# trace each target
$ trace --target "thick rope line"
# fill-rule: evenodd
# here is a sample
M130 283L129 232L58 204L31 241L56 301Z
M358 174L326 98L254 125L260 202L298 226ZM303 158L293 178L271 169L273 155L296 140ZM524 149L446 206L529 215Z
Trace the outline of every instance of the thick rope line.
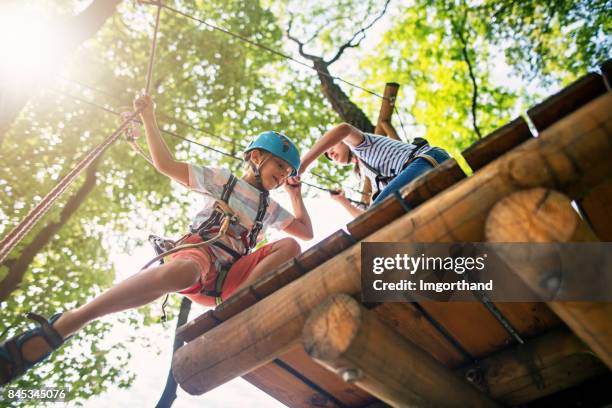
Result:
M79 174L101 155L121 134L132 120L139 115L141 110L140 109L133 113L108 137L103 142L93 149L89 151L86 155L69 173L65 175L55 187L25 216L23 220L8 233L0 242L0 263L3 262L11 251L23 238L49 209L61 194L66 190Z
M102 155L105 150L116 140L127 127L133 119L139 115L142 109L138 109L122 122L120 126L98 146L88 152L84 158L67 174L63 177L60 181L6 236L4 236L0 242L0 264L4 261L12 250L47 212L59 197L72 183L80 173ZM152 77L154 57L156 46L157 34L159 30L159 21L161 9L161 4L160 2L151 47L151 52L146 80L147 87L146 92L148 93Z
M149 59L147 70L145 93L147 95L150 95L150 90L152 77L154 60L157 42L157 38L159 29L159 25L161 12L161 0L157 9L155 26L150 50Z
M144 4L158 5L170 11L204 25L212 29L228 35L254 46L291 61L301 65L331 79L337 80L357 89L359 89L382 99L387 99L382 95L370 90L348 81L340 77L331 75L295 58L262 44L256 42L245 37L210 23L164 4L160 4L155 2L140 1Z

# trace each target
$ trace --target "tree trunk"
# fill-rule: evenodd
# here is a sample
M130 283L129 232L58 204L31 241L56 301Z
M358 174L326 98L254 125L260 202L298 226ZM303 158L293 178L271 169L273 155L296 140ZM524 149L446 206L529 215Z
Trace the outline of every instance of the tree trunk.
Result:
M50 242L55 234L58 233L71 217L80 207L89 193L92 191L96 184L98 161L95 161L87 170L85 180L79 189L68 201L62 210L58 221L47 225L37 234L33 241L26 246L21 252L18 258L6 260L1 266L7 266L9 270L7 275L0 283L0 302L4 301L18 287L35 256Z
M321 87L323 94L330 103L333 109L338 113L342 120L356 127L362 131L370 133L374 132L375 127L362 110L354 103L350 99L338 85L334 81L329 72L327 63L322 59L313 60L314 67L318 72L318 76L321 83Z
M171 407L176 398L177 384L170 368L168 375L166 384L161 397L156 406L156 408L164 408ZM191 309L191 300L184 296L181 302L180 309L175 330L175 336L173 344L173 353L184 344L183 340L179 339L176 333L180 327L186 323Z
M122 0L95 0L91 5L78 15L58 22L57 26L69 27L66 34L62 37L67 40L62 44L64 55L74 52L76 48L86 40L92 37L97 33L104 23L115 11L116 7ZM19 113L28 101L37 91L36 84L25 84L20 81L13 81L9 78L4 78L4 84L8 86L0 91L0 144L1 144L5 134ZM51 72L47 76L48 78L55 73Z

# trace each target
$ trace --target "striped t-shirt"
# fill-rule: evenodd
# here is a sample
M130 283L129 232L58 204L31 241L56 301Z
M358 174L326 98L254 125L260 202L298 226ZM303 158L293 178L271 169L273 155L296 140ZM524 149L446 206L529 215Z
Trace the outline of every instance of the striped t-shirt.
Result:
M390 177L395 176L402 170L402 166L407 162L412 152L418 147L413 144L405 143L388 137L367 133L363 133L364 139L362 143L354 147L349 145L349 147L361 162L364 162L375 169L383 176ZM377 174L373 172L363 164L360 168L364 176L370 179L372 186L376 186L376 178ZM421 154L427 151L431 148L428 144L418 150L415 154Z

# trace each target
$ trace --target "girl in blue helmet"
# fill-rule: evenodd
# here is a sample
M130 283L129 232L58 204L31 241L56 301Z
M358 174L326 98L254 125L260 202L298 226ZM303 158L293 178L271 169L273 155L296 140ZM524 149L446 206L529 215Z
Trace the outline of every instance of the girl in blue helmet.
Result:
M259 135L245 151L245 160L248 165L244 174L239 180L224 169L217 169L176 161L161 137L155 118L152 99L148 96L140 96L133 102L136 109L143 107L141 117L144 124L147 142L155 166L158 171L194 191L201 193L203 198L201 209L193 221L190 232L180 242L181 247L188 246L168 256L165 263L142 270L111 288L83 306L54 315L49 319L33 314L28 315L40 325L12 338L0 345L0 384L6 384L46 357L69 337L88 323L105 315L145 305L168 293L178 292L203 305L214 306L250 284L259 277L299 254L299 244L293 238L285 238L253 250L268 226L309 241L313 235L311 221L302 200L299 179L295 177L300 163L299 153L294 144L285 136L276 132L266 132ZM284 185L290 197L293 210L293 216L270 198L268 192Z
M449 154L441 148L429 146L425 140L420 138L412 143L406 143L386 137L363 132L348 123L341 123L325 133L303 157L299 173L302 174L312 162L322 155L340 165L354 165L357 173L370 179L373 188L372 205L376 205L390 195L397 194L406 184L450 158ZM360 215L364 210L354 206L341 191L331 196L336 200L354 216Z

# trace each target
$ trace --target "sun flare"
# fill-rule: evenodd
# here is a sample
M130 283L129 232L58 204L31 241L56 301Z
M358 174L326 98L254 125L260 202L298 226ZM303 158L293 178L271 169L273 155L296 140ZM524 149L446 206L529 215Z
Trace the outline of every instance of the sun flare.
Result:
M15 80L41 80L47 77L51 68L59 62L62 54L62 28L57 24L52 24L49 18L36 14L18 10L13 10L0 7L0 74L4 79Z

